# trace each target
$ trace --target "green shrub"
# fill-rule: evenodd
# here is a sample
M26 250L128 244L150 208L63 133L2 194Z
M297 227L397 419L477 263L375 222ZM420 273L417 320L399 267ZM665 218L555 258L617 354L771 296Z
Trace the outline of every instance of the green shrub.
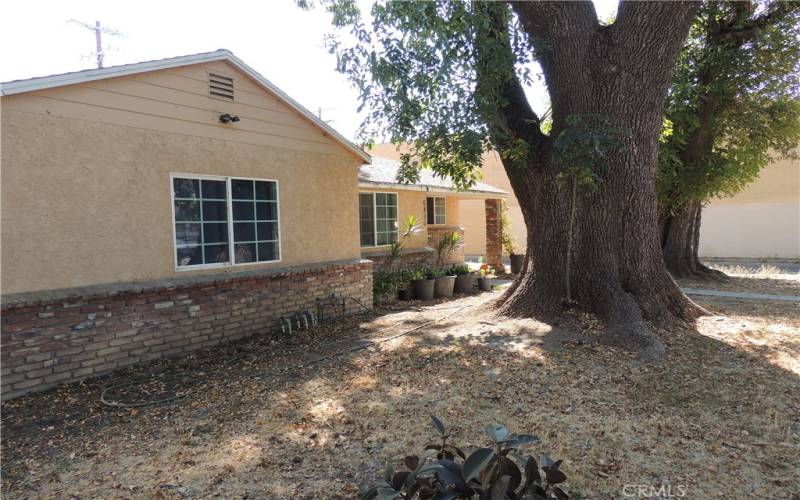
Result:
M440 269L438 268L431 271L430 271L428 275L432 277L437 278L445 276L447 274L447 270L445 269Z
M395 271L393 272L384 270L374 272L373 277L373 294L374 300L379 301L383 298L394 298L399 290L408 288L412 279L421 279L426 276L427 270L417 270L413 271L409 270Z
M409 272L410 274L410 279L413 280L421 280L426 278L427 274L425 270L420 269L418 270L414 270Z
M402 498L408 500L416 498L422 500L443 498L514 499L569 499L568 495L557 485L566 481L566 475L560 470L561 460L555 461L544 455L539 463L531 456L524 458L518 451L521 446L536 442L537 438L532 435L511 433L504 425L487 425L485 430L491 441L490 446L476 449L468 456L459 448L448 442L450 433L439 419L432 415L432 421L440 436L440 441L426 445L424 453L420 456L408 456L403 460L407 470L395 472L391 465L387 465L382 483L368 490L362 498L366 500Z
M391 297L396 293L397 289L396 277L395 273L382 271L378 271L373 274L373 296L376 301L383 297Z
M464 264L462 264L454 265L451 269L450 273L448 274L462 275L471 274L471 271L469 267L465 262Z

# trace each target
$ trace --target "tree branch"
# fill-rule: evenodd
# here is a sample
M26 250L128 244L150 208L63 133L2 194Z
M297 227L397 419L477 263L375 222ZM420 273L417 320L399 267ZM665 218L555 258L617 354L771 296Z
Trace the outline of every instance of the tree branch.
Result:
M540 128L540 119L530 106L521 83L516 73L516 58L510 43L508 10L505 4L487 2L476 5L491 22L487 25L477 24L476 29L476 67L478 100L482 103L483 112L493 132L492 140L496 142L495 147L510 149L519 138L529 144L537 144L545 137Z
M593 2L587 1L569 1L565 2L545 1L515 1L510 2L514 11L533 42L539 59L546 73L550 73L563 48L568 48L575 44L587 46L599 25Z
M757 17L740 24L734 19L726 23L722 24L717 32L710 34L709 39L715 43L721 43L729 41L735 41L741 44L751 40L757 36L759 31L770 26L777 24L792 14L800 11L800 2L787 2L777 1L772 3L768 12Z
M630 50L635 50L644 46L653 46L663 34L663 27L666 25L688 29L702 2L694 1L642 1L624 0L620 2L616 21L612 26L616 33L625 33L625 45Z

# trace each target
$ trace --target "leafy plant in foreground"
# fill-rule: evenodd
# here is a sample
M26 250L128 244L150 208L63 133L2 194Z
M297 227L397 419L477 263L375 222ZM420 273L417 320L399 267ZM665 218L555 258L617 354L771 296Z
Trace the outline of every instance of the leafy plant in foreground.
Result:
M561 460L555 461L544 455L539 463L531 456L525 458L517 451L521 446L539 441L533 435L512 433L503 425L487 425L485 430L491 441L491 446L476 449L468 457L456 446L448 442L450 434L442 422L432 415L432 421L441 438L441 443L428 444L422 456L405 456L404 463L407 470L395 472L391 465L387 465L382 483L368 490L363 496L363 500L418 499L439 499L474 498L490 500L555 499L562 500L570 498L558 485L566 481L566 475L560 470Z

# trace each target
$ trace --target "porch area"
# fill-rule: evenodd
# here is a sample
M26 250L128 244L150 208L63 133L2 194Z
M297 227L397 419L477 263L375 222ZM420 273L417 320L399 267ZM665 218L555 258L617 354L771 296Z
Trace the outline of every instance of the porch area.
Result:
M393 268L407 270L427 268L444 267L461 264L466 261L465 250L471 234L460 224L464 221L459 220L457 224L421 225L418 231L400 251L400 256L393 263ZM485 263L502 273L505 269L502 258L502 229L501 214L502 199L488 197L484 202L485 208L484 212L486 232L485 239L480 234L481 240L485 241ZM385 270L387 263L392 261L390 244L382 246L362 247L362 258L372 260L375 271ZM439 256L437 248L442 240L454 233L458 235L459 242L452 250ZM404 229L403 224L406 219L400 218L398 223L399 235ZM456 195L454 206L460 201Z

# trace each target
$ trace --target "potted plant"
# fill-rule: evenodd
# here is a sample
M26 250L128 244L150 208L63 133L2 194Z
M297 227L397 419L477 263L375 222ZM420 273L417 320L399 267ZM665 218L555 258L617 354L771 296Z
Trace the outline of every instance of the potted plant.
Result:
M434 290L435 280L431 273L426 270L417 270L410 273L412 291L415 299L422 300L431 300L434 296Z
M411 279L410 272L406 271L401 271L398 276L397 283L398 298L404 301L413 300L413 291L411 287Z
M403 231L399 236L398 240L390 245L389 252L386 256L384 266L387 271L392 271L402 254L402 250L408 238L420 232L422 226L421 222L413 215L409 215L405 223L405 227Z
M445 258L455 251L461 244L461 236L458 232L454 231L449 233L445 233L436 246L437 258L436 263L437 267L442 265Z
M469 294L473 293L476 283L477 276L471 272L467 264L460 264L453 267L453 272L456 276L455 283L455 293Z
M448 273L449 270L442 267L443 262L461 243L461 237L458 232L454 231L443 235L436 248L437 256L436 264L438 269L435 272L436 277L435 292L435 298L452 297L456 278L455 274Z
M494 278L496 277L494 268L489 267L487 264L481 266L479 271L478 284L479 291L491 291L492 286Z
M506 253L509 257L511 270L511 274L518 274L521 272L524 261L524 254L517 254L515 241L512 235L512 226L510 217L508 213L507 201L503 200L501 210L501 244Z
M450 274L448 269L439 269L433 272L433 274L435 276L434 295L437 298L441 298L452 297L456 278L455 274Z

